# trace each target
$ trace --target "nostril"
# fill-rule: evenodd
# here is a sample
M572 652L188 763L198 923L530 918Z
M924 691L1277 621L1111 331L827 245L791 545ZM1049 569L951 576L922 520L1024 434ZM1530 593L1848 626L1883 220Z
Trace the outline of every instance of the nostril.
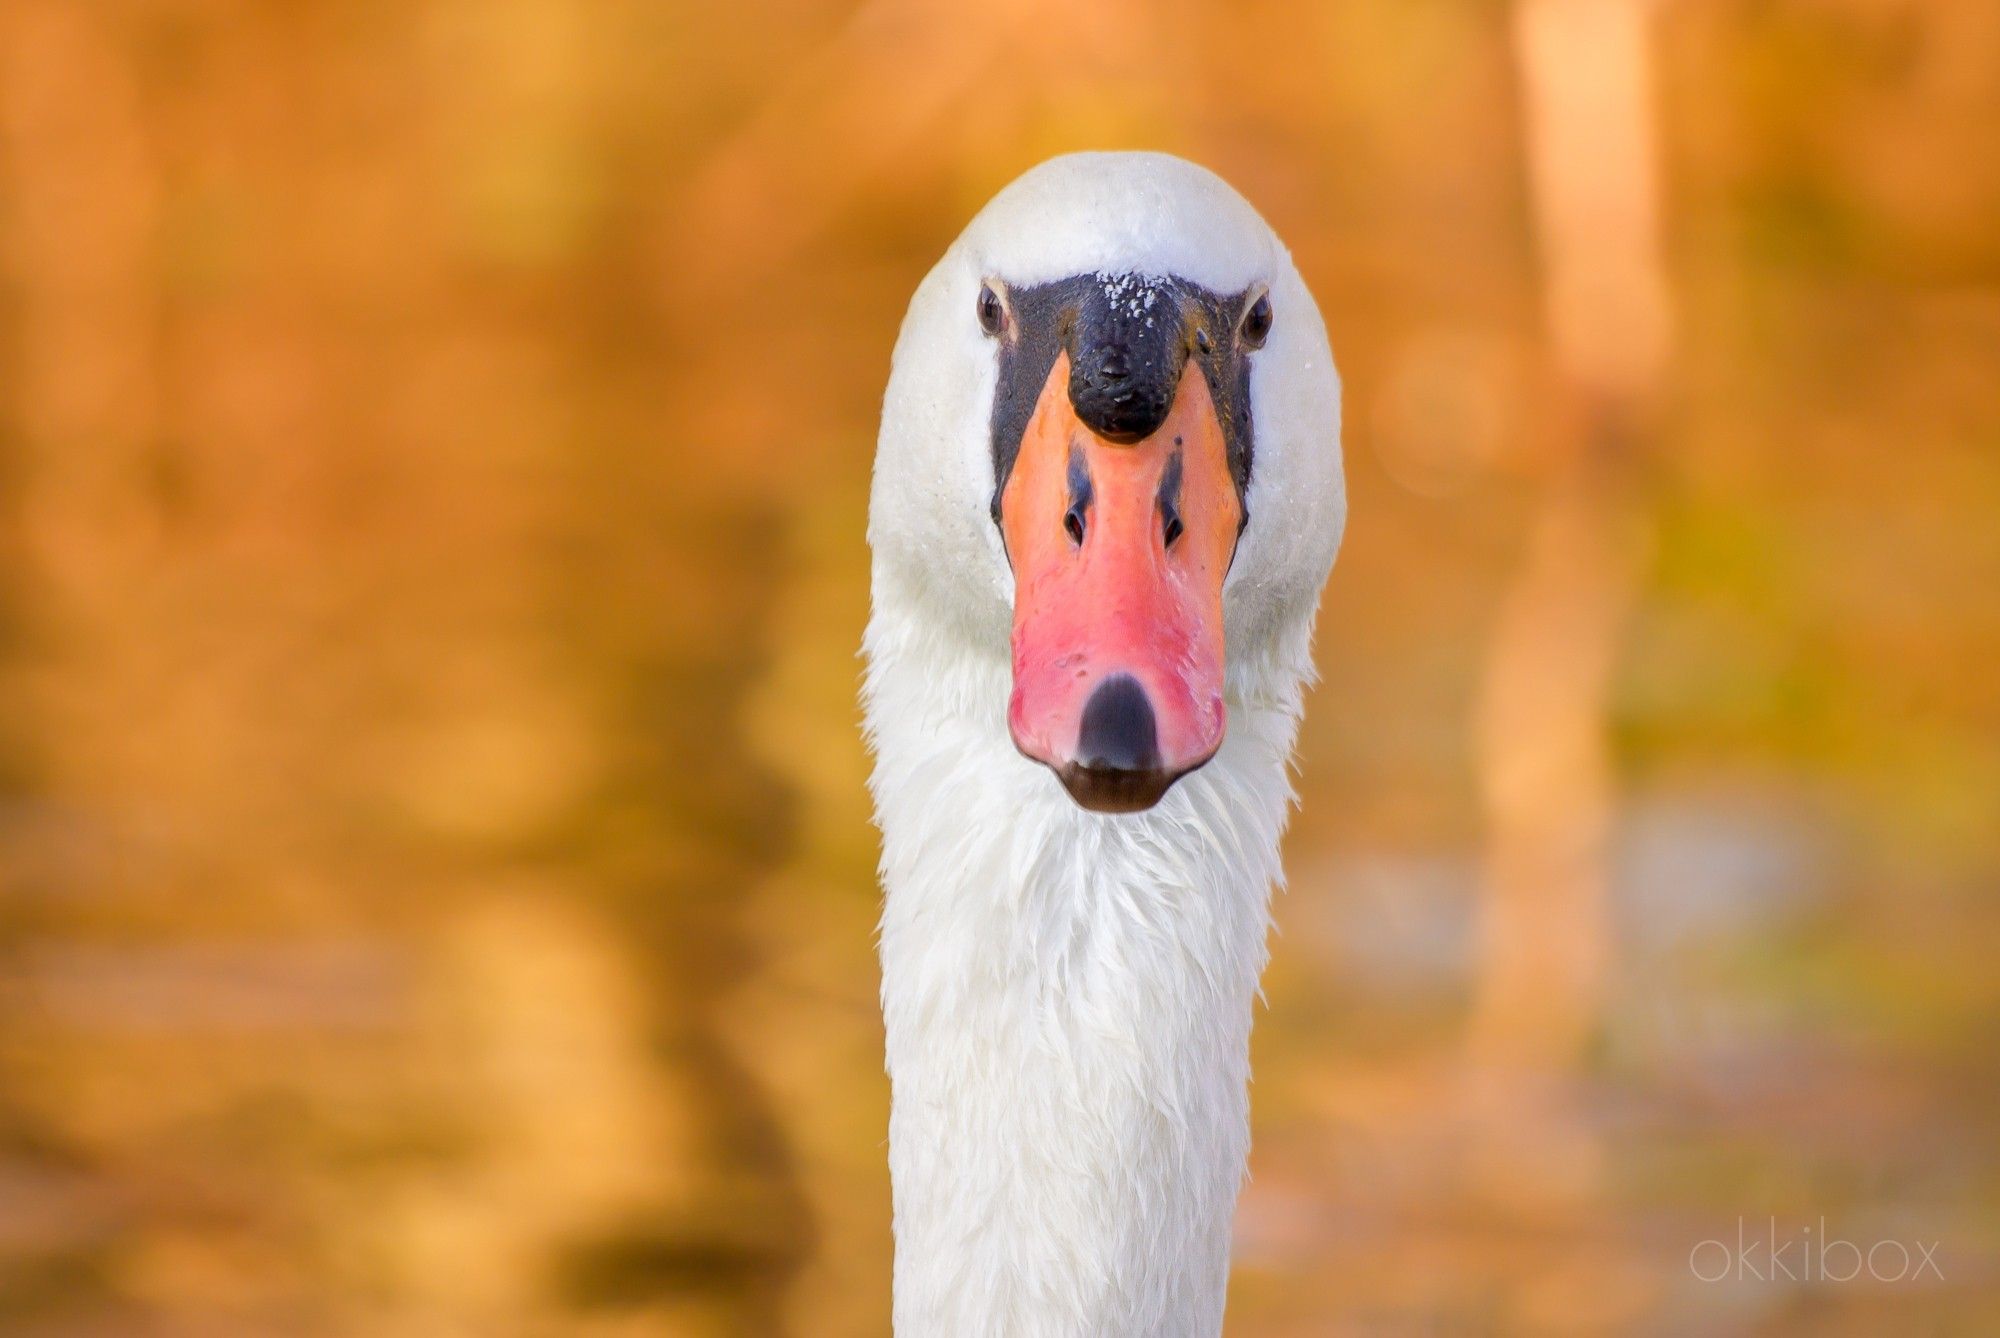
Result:
M1155 715L1143 686L1132 675L1120 673L1105 679L1093 692L1084 708L1078 740L1078 763L1087 769L1129 772L1155 772L1161 768Z
M1183 452L1179 449L1181 439L1176 437L1176 448L1163 471L1158 494L1158 504L1162 522L1164 547L1171 549L1183 533L1183 526L1178 507L1182 489L1184 472Z
M1064 516L1063 525L1074 545L1082 546L1086 531L1086 517L1092 501L1094 489L1087 463L1080 448L1073 442L1067 462L1066 479L1070 500L1070 504Z

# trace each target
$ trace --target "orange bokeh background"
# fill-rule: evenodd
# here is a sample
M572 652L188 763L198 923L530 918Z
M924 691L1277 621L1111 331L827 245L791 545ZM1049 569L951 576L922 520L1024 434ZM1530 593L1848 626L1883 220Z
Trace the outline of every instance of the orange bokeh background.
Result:
M1230 1333L1871 1333L1999 1330L2000 907L2000 10L1973 0L1378 0L1344 5L750 0L734 6L552 0L0 0L0 1331L25 1334L877 1334L887 1329L890 1247L866 761L855 730L867 474L889 347L914 284L985 197L1042 156L1081 147L1163 147L1214 166L1265 211L1319 297L1345 377L1351 527L1327 594L1255 1065L1253 1178L1240 1207ZM1942 1276L1877 1284L1701 1281L1689 1252L1739 1224L1935 1245Z

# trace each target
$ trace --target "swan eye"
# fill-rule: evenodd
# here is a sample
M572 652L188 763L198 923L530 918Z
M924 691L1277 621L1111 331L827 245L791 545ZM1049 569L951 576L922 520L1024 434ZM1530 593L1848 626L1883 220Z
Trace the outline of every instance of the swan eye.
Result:
M999 297L990 284L981 284L976 305L977 319L982 330L989 336L998 336L1002 329L1005 319L1004 307Z
M1239 328L1240 337L1246 346L1253 349L1261 347L1269 335L1273 320L1272 308L1267 294L1260 296L1245 313Z

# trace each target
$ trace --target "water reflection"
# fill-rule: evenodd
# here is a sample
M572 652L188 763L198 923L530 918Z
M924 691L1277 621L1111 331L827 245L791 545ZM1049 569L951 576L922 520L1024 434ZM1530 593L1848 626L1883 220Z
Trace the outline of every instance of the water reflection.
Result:
M1995 40L1988 7L1668 7L1618 38L1655 85L1649 99L1562 54L1564 5L1048 9L1044 4L680 7L431 1L399 7L0 7L0 1077L0 1329L50 1333L881 1333L888 1309L886 1117L872 943L877 894L854 697L866 600L865 484L887 355L907 295L973 206L1031 160L1063 148L1143 141L1216 164L1266 210L1319 293L1347 379L1353 527L1328 597L1257 1063L1255 1176L1243 1202L1231 1332L1691 1330L1993 1328L1994 917L2000 712L1995 696L2000 310L1993 285ZM1820 1215L1942 1240L1945 1282L1917 1292L1715 1288L1686 1276L1687 1249L1745 1217ZM1650 109L1658 176L1551 172L1531 114L1570 96ZM1649 222L1591 202L1637 180ZM1050 59L1058 31L1092 60Z

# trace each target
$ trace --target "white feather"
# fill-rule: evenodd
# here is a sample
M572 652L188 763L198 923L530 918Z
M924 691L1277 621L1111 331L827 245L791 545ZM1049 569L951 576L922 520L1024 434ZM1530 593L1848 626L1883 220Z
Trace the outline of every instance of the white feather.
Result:
M1210 172L1162 154L1092 154L1051 160L1014 182L983 211L919 287L898 342L878 450L869 533L875 556L865 701L886 895L881 931L896 1237L895 1321L904 1338L1214 1335L1221 1327L1231 1215L1247 1157L1248 1038L1290 790L1286 772L1310 665L1312 616L1346 516L1339 452L1339 384L1316 309L1282 246L1245 202ZM1016 285L1088 273L1181 276L1222 292L1267 283L1278 319L1251 372L1255 451L1246 529L1224 590L1228 732L1219 754L1144 813L1109 817L1078 808L1050 771L1018 754L1006 728L1012 576L987 508L993 484L988 432L996 357L972 318L978 285L989 276Z

